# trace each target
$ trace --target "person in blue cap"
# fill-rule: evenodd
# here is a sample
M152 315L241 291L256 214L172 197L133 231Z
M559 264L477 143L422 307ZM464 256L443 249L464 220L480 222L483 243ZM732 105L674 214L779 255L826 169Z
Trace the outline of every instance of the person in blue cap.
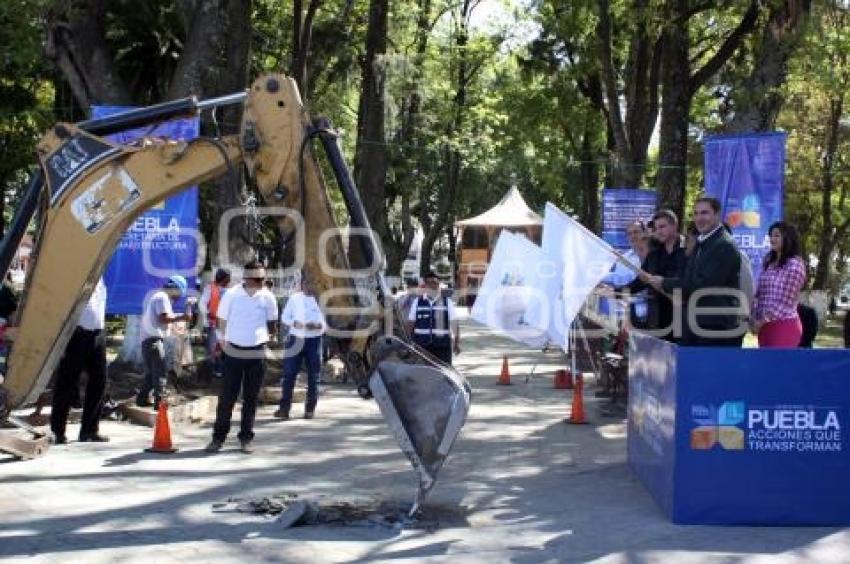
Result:
M165 388L167 373L165 358L164 338L168 335L170 324L182 321L191 321L191 313L175 314L173 310L173 304L187 293L188 283L183 276L173 275L164 283L163 288L150 294L145 301L141 323L142 354L145 371L144 383L137 396L136 403L139 407L151 407L150 392L154 392L154 409L157 409L162 399Z

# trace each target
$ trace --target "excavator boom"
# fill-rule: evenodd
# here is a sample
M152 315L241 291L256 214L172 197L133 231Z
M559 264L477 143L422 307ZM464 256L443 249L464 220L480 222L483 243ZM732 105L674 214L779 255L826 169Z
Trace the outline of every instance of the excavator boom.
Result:
M472 393L462 376L393 334L397 321L385 305L386 287L378 267L362 272L351 270L339 228L334 221L330 201L310 140L317 137L322 142L352 220L351 225L367 236L358 237L366 261L380 267L382 256L330 125L325 121L310 122L293 80L281 75L266 75L253 83L249 91L209 102L187 99L75 125L58 123L37 145L41 168L30 191L0 251L0 267L8 269L8 259L38 201L42 201L42 213L5 379L0 387L0 415L8 416L11 409L34 402L46 386L65 349L83 307L125 230L143 212L183 188L225 174L236 176L237 167L244 165L276 218L284 240L294 248L294 268L306 272L315 285L335 336L342 336L340 349L348 372L362 389L374 393L383 414L420 477L418 502L428 493L467 415ZM244 103L242 134L221 139L200 138L187 143L148 138L132 146L118 145L96 136L192 113L209 105ZM373 290L364 293L358 277L373 281Z

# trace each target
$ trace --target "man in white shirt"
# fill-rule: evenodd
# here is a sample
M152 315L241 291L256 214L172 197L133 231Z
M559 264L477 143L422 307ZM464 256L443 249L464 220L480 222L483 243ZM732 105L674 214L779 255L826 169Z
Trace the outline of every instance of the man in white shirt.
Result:
M641 220L635 220L627 226L626 232L631 248L622 254L634 267L640 268L649 251L645 225ZM620 261L616 261L610 273L604 277L601 283L619 289L631 283L637 275L634 269L630 269ZM637 326L643 326L648 314L647 297L646 290L630 295L631 323ZM604 298L600 303L600 310L604 313L610 313L612 306L619 316L625 313L622 308L612 299Z
M218 323L223 354L224 376L219 396L212 440L206 447L207 452L214 453L221 450L231 426L232 412L241 388L242 394L242 413L238 437L243 453L253 453L252 443L254 436L253 428L256 412L258 395L263 383L265 372L266 346L274 332L274 326L278 313L276 298L265 286L266 269L257 261L250 261L244 268L242 284L229 289L222 298L218 308Z
M288 421L291 405L293 392L297 376L303 361L307 368L307 389L304 419L313 419L318 397L318 382L321 365L322 337L327 327L325 319L316 299L314 286L308 278L302 276L301 289L289 297L281 316L281 331L287 330L288 334L285 344L284 364L282 386L282 397L279 409L275 412L275 416Z
M425 349L434 356L447 364L452 365L452 351L455 355L460 353L460 332L453 301L449 298L441 295L439 279L434 271L429 271L424 278L425 286L417 299L412 302L408 316L407 328L413 339L414 343Z
M179 275L174 275L167 280L161 289L154 292L146 299L143 311L140 330L142 355L145 369L145 381L136 398L136 404L140 407L147 407L151 405L149 395L153 389L154 395L154 410L158 409L165 389L167 374L165 355L164 339L168 334L170 324L181 321L191 321L191 314L174 314L173 303L186 294L188 286L186 279Z
M87 374L85 399L79 435L79 442L105 442L109 439L98 432L100 416L103 405L107 368L105 341L105 315L107 291L102 279L99 279L80 318L59 365L53 393L50 421L54 444L67 444L66 431L67 420L72 400L77 397L80 375L84 369Z

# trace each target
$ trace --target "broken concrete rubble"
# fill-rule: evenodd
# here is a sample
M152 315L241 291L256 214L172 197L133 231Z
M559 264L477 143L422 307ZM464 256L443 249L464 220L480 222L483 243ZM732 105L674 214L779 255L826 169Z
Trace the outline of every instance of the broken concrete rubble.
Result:
M465 522L464 514L466 509L462 507L426 507L419 510L413 517L409 516L410 504L366 498L355 498L340 500L321 499L317 501L299 499L297 494L285 493L269 497L254 499L231 498L226 502L213 505L213 512L234 512L254 514L275 518L276 523L282 528L325 525L330 526L381 527L395 530L410 529L433 531L443 526L454 526Z

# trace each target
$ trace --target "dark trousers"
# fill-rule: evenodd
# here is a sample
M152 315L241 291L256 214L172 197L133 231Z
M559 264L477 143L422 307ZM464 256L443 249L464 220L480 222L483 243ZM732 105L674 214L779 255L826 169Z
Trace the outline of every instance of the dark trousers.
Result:
M440 360L446 364L451 365L452 363L452 349L451 345L443 346L437 346L432 345L424 347L427 351Z
M50 422L52 432L58 436L64 436L71 402L78 397L80 374L85 370L87 374L87 380L80 432L81 437L97 434L104 398L107 364L104 334L101 330L91 331L76 327L58 367L53 395Z
M218 340L217 329L211 326L206 328L205 342L208 362L215 376L220 377L223 373L223 362L221 352L217 350L218 346Z
M216 416L213 433L213 439L223 442L229 432L231 425L232 412L241 388L242 394L242 410L240 426L238 437L240 441L252 441L254 436L253 427L255 420L258 396L263 383L265 372L265 346L246 348L237 347L230 345L234 349L231 354L223 353L223 368L224 374L218 400Z
M291 407L293 393L297 375L303 362L307 365L307 390L305 408L305 412L314 412L317 404L318 394L318 379L321 366L321 351L322 337L301 338L290 335L286 341L282 386L282 397L279 409L284 413L288 414Z
M146 403L151 390L154 390L154 403L158 405L163 396L167 381L167 369L165 359L165 351L163 338L157 337L152 337L142 341L141 349L145 371L145 378L144 383L137 397L139 403Z
M452 345L450 339L441 339L438 341L427 335L422 336L414 335L413 342L444 363L450 365L452 364Z

